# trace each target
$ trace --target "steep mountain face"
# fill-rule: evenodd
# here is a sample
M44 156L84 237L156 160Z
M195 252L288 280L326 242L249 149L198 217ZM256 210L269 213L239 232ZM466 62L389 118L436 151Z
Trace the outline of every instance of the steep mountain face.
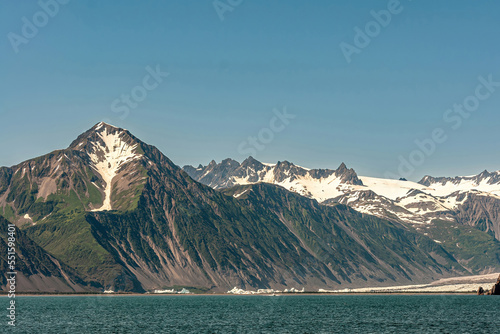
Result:
M236 198L247 206L258 210L261 216L276 217L295 235L301 240L304 247L310 254L324 262L340 282L351 282L361 279L363 283L374 284L391 281L401 283L414 281L416 277L423 279L427 277L444 275L451 271L462 273L466 272L449 253L431 239L416 232L405 229L398 225L376 217L362 214L344 205L324 206L317 202L287 191L280 187L263 183L252 185L236 186L223 192Z
M186 166L186 172L192 177L198 180L202 179L203 184L211 185L213 189L226 188L232 186L230 179L230 177L234 172L240 165L238 162L231 159L225 159L219 165L213 160L205 167L199 165L197 169L191 166Z
M91 290L97 290L97 288L87 284L79 277L75 273L75 271L49 254L27 237L24 231L20 230L16 227L14 230L15 242L15 271L17 272L16 279L16 292L34 292L38 291L55 292L81 292ZM8 221L0 216L0 265L6 272L8 267L8 254ZM7 279L5 275L1 275L0 280L0 290L7 291Z
M38 255L30 257L39 264L61 264L60 271L50 269L53 276L63 275L62 283L51 283L60 289L63 284L72 290L96 288L138 292L180 286L193 286L222 291L232 287L276 288L304 286L311 289L372 284L393 284L397 282L420 282L467 272L443 247L428 238L382 219L360 214L340 204L328 207L275 186L250 185L221 192L197 182L154 147L141 142L126 130L100 123L81 135L67 148L0 170L0 215L17 224ZM212 174L211 182L220 182L229 175L249 183L262 178L293 184L311 197L319 190L303 187L305 180L362 186L360 179L343 165L337 170L307 170L287 162L269 166L248 158L242 165L228 159L222 167L215 164L203 171L195 169L199 178ZM29 264L23 271L37 273L36 264ZM49 289L33 283L32 288Z
M194 181L154 147L143 144L145 155L151 162L148 167L148 177L136 210L124 213L92 213L87 215L87 221L91 224L97 241L125 266L140 282L142 287L147 290L183 285L225 289L236 285L250 287L286 286L296 284L299 276L303 284L333 284L326 266L305 251L298 240L276 219L266 219L250 208L243 207L234 199Z
M177 285L189 285L226 289L232 286L281 288L299 285L314 289L324 286L383 284L405 283L433 278L467 273L465 269L439 245L417 233L410 233L389 222L369 216L364 216L342 205L327 207L275 186L257 185L228 189L224 194L210 189L192 180L184 173L171 165L168 171L161 169L169 163L164 160L151 175L146 185L137 210L127 213L93 213L87 217L100 244L122 261L141 283L146 290Z
M500 240L500 199L497 197L488 196L483 193L471 191L465 195L462 203L458 208L455 216L458 222L465 225L469 225L486 232Z

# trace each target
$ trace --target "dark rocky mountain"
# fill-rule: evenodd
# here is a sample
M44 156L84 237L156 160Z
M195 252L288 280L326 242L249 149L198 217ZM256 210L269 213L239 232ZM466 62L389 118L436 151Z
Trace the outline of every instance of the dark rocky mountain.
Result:
M480 230L488 233L500 240L500 200L498 197L488 196L484 196L484 194L473 192L469 192L467 197L457 209L455 216L457 221L462 224L472 226Z
M400 283L414 281L414 277L421 279L431 276L442 275L446 271L465 272L450 254L432 240L415 232L402 228L398 225L370 215L364 215L342 204L331 206L322 205L315 201L290 192L280 187L263 183L251 185L237 186L223 192L236 198L247 206L258 209L262 216L269 217L276 216L293 234L297 236L310 254L327 264L339 281L355 282L355 277L364 281L361 285L392 281Z
M154 147L142 142L126 130L100 123L76 139L67 149L56 151L9 168L0 168L0 215L17 225L36 251L30 258L33 263L23 269L23 274L36 273L41 264L60 263L62 270L49 269L52 276L72 273L66 285L75 290L74 283L88 290L96 288L139 292L182 286L222 292L235 286L246 288L330 288L429 282L437 278L478 272L482 269L468 266L432 238L401 224L357 212L342 204L321 205L313 199L305 198L276 185L256 184L229 188L219 183L229 175L238 180L260 180L264 175L283 182L302 180L318 181L326 177L352 186L364 187L355 172L342 165L336 170L307 170L287 162L269 166L250 158L240 164L231 160L194 169L198 178L219 184L223 191L218 191L194 180ZM54 282L38 289L44 291L61 289L62 283Z
M500 241L500 172L490 172L486 171L474 176L448 178L444 177L437 178L429 176L424 177L419 183L436 190L436 192L454 192L444 198L451 198L453 202L458 204L452 208L453 218L461 224L468 225L475 227L494 236Z

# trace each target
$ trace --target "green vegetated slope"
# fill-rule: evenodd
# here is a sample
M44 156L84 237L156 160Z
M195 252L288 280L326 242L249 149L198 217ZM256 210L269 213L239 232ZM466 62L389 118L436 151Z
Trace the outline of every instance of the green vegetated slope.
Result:
M71 214L55 213L44 221L25 229L26 233L42 247L47 251L72 267L84 278L89 281L94 281L103 286L110 285L116 278L122 274L122 267L96 240L93 235L91 226L85 218L86 214L84 211L78 211Z
M70 150L61 150L25 162L10 169L10 173L0 173L0 184L7 184L0 189L0 193L7 192L6 202L17 216L30 215L35 221L40 219L52 211L57 204L64 202L68 208L72 209L76 205L83 208L89 208L90 204L102 203L102 195L92 182L98 178L88 166L88 157L82 152Z
M471 226L463 225L453 222L438 220L434 220L430 225L422 227L420 231L426 234L433 239L436 240L466 268L475 274L479 274L500 271L500 242L494 236L489 233L482 231Z
M121 267L106 250L100 246L92 235L90 226L85 219L86 211L90 204L99 205L102 200L101 194L92 183L96 177L89 167L84 165L85 157L76 152L65 150L29 161L19 168L17 173L13 173L6 202L3 208L4 215L11 220L16 221L25 229L27 235L48 252L76 270L79 275L88 281L104 285L115 280L121 273ZM51 193L45 197L39 196L40 184L48 184L47 178L51 179L50 172L54 169L51 162L59 160L57 166L64 172L55 176L52 180L54 188ZM31 219L22 219L27 214Z
M77 292L93 290L97 287L88 284L81 278L76 273L71 267L60 261L48 253L29 238L24 231L15 227L13 231L15 255L15 267L14 271L18 272L16 279L17 283L16 292L36 292L40 290L50 292ZM8 226L9 222L4 217L0 216L0 267L7 272L9 267L7 255L9 247L8 242ZM2 275L0 279L0 285L5 291L6 285L6 276Z

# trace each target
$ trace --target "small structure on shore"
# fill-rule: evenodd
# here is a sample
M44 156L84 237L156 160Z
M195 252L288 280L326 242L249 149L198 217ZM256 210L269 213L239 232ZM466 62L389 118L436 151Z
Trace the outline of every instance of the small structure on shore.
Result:
M497 280L496 284L494 284L490 290L485 290L481 287L480 286L477 292L477 295L500 295L500 275Z

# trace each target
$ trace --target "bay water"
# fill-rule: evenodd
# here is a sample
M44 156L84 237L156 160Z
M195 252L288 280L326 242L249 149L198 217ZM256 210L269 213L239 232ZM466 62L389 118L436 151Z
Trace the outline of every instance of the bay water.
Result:
M4 333L214 333L490 333L500 333L500 298L496 296L444 295L298 295L272 296L233 296L185 295L103 296L90 295L86 296L20 296L16 298L16 328L7 325L7 310L8 300L5 296L0 298L4 316L0 331Z

